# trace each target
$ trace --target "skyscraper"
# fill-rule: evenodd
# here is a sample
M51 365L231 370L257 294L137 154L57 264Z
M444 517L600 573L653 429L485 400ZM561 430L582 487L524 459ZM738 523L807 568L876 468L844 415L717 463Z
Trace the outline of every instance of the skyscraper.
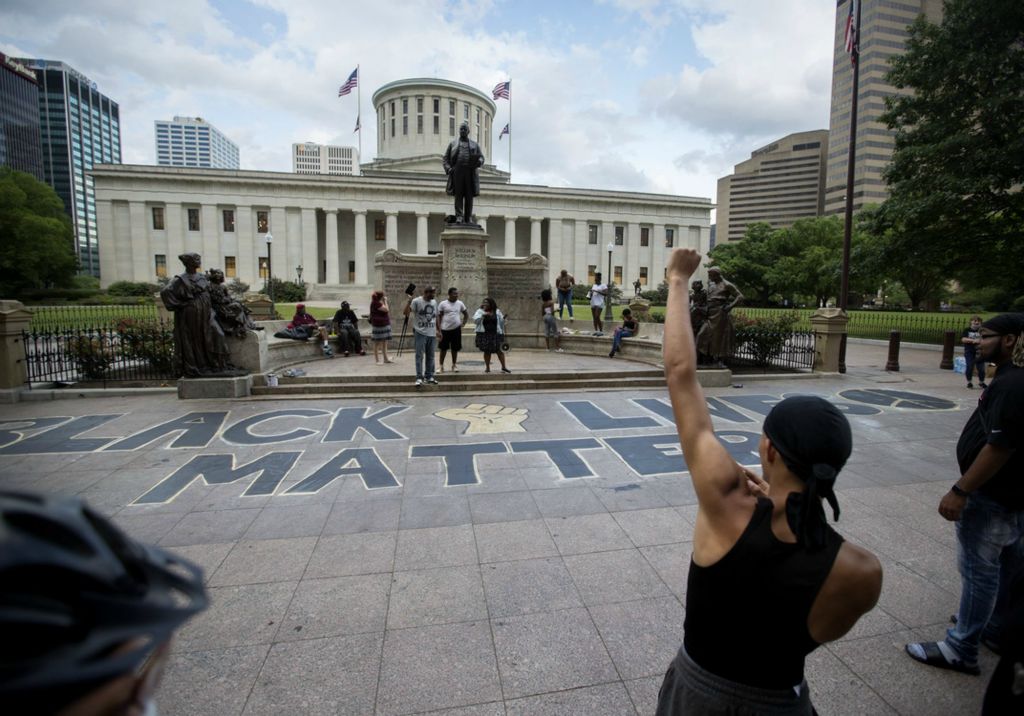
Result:
M157 164L163 166L174 166L206 168L239 169L239 147L213 126L200 117L193 118L189 117L175 116L173 121L155 120L155 140Z
M820 216L823 208L824 190L824 165L828 147L828 133L825 129L791 134L752 152L750 159L734 166L734 173L718 180L716 225L722 230L716 238L724 242L742 239L749 224L757 222L767 222L774 228L790 227L797 219Z
M853 201L855 213L865 205L881 203L889 196L882 174L891 159L895 135L877 119L885 110L885 98L897 91L883 79L889 68L889 58L903 54L909 34L907 28L923 12L930 22L938 23L942 16L942 0L858 0L861 7L857 133ZM825 214L841 214L845 210L853 68L846 48L845 33L851 0L838 0L834 36L833 75L825 195Z
M292 143L293 172L300 174L358 175L359 163L358 150L354 147L316 144L312 142Z
M39 85L39 111L44 181L50 184L63 201L72 220L75 236L75 247L83 273L99 276L98 243L93 179L89 174L95 164L120 164L121 156L119 105L98 91L96 83L61 61L34 59L21 59L22 64L35 71Z
M6 165L16 170L26 172L42 181L43 177L39 119L39 91L36 73L17 60L0 53L0 166Z

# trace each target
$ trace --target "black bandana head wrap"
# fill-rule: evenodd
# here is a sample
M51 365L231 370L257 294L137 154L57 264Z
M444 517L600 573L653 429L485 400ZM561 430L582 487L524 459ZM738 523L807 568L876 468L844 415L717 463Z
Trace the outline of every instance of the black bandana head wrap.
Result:
M847 418L832 404L822 398L811 396L790 397L774 406L764 422L763 431L790 470L805 483L806 487L803 493L791 493L787 499L786 510L788 523L801 544L813 549L823 546L827 524L820 500L825 499L832 508L834 519L838 520L840 510L834 491L835 478L846 462L852 450L852 434Z
M1017 337L1011 356L1012 362L1019 367L1024 366L1024 313L1004 313L991 318L982 323L982 328L1001 335L1013 335Z

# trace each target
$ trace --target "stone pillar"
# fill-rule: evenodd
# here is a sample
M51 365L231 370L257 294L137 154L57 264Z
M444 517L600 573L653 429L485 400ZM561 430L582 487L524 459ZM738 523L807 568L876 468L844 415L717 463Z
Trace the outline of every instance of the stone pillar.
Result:
M174 275L180 273L183 269L182 263L178 260L178 256L186 252L186 242L185 238L187 226L184 207L179 203L168 202L165 207L165 234L167 241L167 257L168 275Z
M567 268L575 278L577 283L585 284L587 280L587 256L589 236L589 223L585 220L576 219L573 230L572 237L569 241L569 245L573 247L573 256L570 265L565 267L552 267L560 272L561 268Z
M220 217L215 204L203 204L200 209L201 248L202 264L205 269L216 268L223 270L223 263L220 238Z
M624 296L634 296L633 283L639 276L640 257L642 250L640 246L640 240L641 228L639 224L630 222L626 227L626 243L623 261L623 270L622 283Z
M279 280L288 281L292 280L294 276L294 267L290 265L288 245L292 239L289 237L285 209L281 207L271 207L269 215L269 233L273 235L272 248L272 269L274 274Z
M386 232L385 234L386 244L385 248L398 250L397 219L399 212L386 212Z
M442 232L440 237L442 250L441 286L437 287L439 293L452 286L459 288L462 300L467 306L478 306L484 297L488 295L487 254L488 235L480 230L449 226Z
M666 258L671 249L667 248L665 244L665 238L666 226L663 224L655 224L652 229L652 260L648 276L648 283L644 290L655 290L664 279L664 275L666 264Z
M301 231L302 239L300 264L303 268L303 281L309 284L319 283L319 268L317 232L316 209L304 207L301 210Z
M541 254L542 234L542 218L531 217L530 254Z
M477 217L477 222L485 233L487 232L487 217Z
M105 287L116 280L125 279L136 280L133 272L127 275L121 275L126 265L130 268L131 260L130 245L126 247L129 251L126 260L117 249L115 238L115 228L113 207L111 200L97 200L95 203L98 225L105 227L106 231L99 233L98 238L99 261L101 285Z
M367 247L366 216L366 211L355 211L354 216L354 251L355 273L355 284L362 286L368 284Z
M822 308L815 311L810 320L815 336L815 348L814 371L839 372L840 368L840 350L841 342L847 331L848 316L841 308Z
M336 285L340 283L339 264L338 225L338 209L333 209L325 209L326 219L326 239L325 248L326 270L325 283L329 285Z
M505 217L504 256L510 258L516 256L516 231L515 226L517 217Z
M417 213L416 255L428 255L428 214L424 213Z
M262 256L263 246L257 250L253 232L253 212L251 206L237 206L236 211L236 230L235 234L237 245L236 265L237 275L242 281L250 284L252 290L262 290L262 279L260 278L258 257ZM169 275L171 272L170 256L168 257ZM177 269L172 273L178 273Z
M0 403L16 403L18 393L25 385L27 378L25 359L25 350L22 338L22 331L28 329L32 314L19 301L9 300L0 300Z

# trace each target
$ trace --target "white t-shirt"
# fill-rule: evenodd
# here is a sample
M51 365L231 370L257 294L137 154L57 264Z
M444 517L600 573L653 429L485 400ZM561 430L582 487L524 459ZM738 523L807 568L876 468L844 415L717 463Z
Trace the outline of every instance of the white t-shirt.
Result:
M607 290L607 286L604 284L595 284L590 288L591 296L590 303L591 307L603 307L605 304L605 297L603 292Z
M421 296L413 299L411 303L411 314L413 321L413 327L415 332L423 335L432 336L436 336L436 320L437 304L436 300L427 301Z
M465 304L457 298L454 303L446 299L438 305L438 311L441 317L441 330L451 330L459 328L462 323L462 313L467 311Z

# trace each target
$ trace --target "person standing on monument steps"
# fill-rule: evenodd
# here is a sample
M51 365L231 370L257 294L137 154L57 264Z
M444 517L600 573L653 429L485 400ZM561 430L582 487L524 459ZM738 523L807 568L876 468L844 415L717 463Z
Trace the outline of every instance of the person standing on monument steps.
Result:
M458 372L457 359L462 347L462 329L468 320L468 309L460 299L458 289L450 286L447 299L441 302L438 307L438 330L440 337L439 347L440 351L439 372L444 372L444 362L448 351L451 351L452 359L451 372Z
M879 560L867 550L844 541L827 523L821 500L827 500L836 519L840 512L833 485L852 448L851 428L844 415L827 400L810 396L790 397L775 405L766 418L758 447L763 477L738 465L717 437L697 374L697 358L688 308L688 284L700 262L700 254L690 249L675 249L668 259L669 291L663 348L666 381L682 449L698 499L687 588L683 643L663 680L656 713L660 716L683 714L738 713L809 716L814 713L804 672L804 657L820 645L843 636L877 602L883 578Z
M435 299L435 290L433 286L425 286L420 297L413 298L410 296L404 308L403 315L408 318L412 313L415 348L416 387L422 386L424 382L428 384L436 385L435 372L435 351L437 340L437 303Z
M485 159L477 143L469 139L469 122L461 122L459 129L459 138L450 143L443 157L443 165L447 178L446 194L454 196L455 210L455 221L459 224L475 224L473 213L473 200L480 192L478 169L484 164Z

